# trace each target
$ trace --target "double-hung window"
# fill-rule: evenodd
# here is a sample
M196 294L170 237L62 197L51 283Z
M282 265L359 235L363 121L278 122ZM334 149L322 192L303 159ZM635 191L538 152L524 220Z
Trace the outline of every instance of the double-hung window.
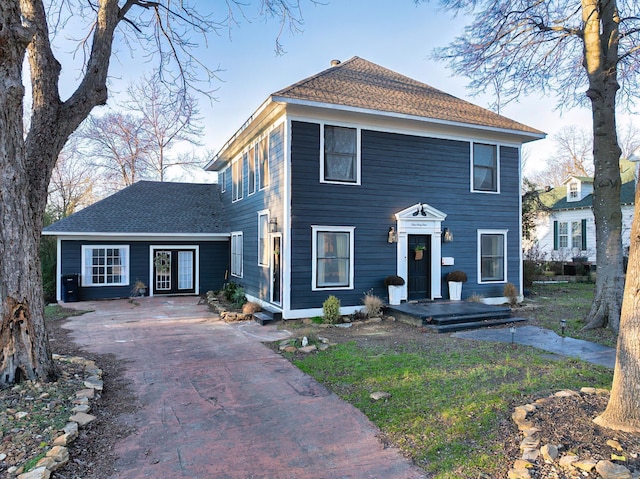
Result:
M243 158L240 158L232 164L232 201L236 201L242 199L243 195Z
M258 264L261 266L269 266L268 239L268 229L269 217L268 210L258 212Z
M335 289L353 289L354 270L354 227L312 226L313 277L312 290Z
M269 186L270 179L269 162L269 146L267 136L259 142L257 146L258 162L259 173L260 179L260 184L259 188L261 190Z
M582 221L576 221L571 223L571 247L579 250L583 250L582 227Z
M225 193L226 191L226 181L228 168L224 168L218 175L218 182L220 186L221 192L221 193Z
M557 249L568 248L569 242L569 222L558 222L558 248Z
M248 195L254 194L256 190L256 170L257 156L255 147L251 147L248 152Z
M129 281L129 245L86 245L82 247L82 286L117 286L128 285Z
M243 232L233 232L231 235L231 275L237 277L242 278L243 274Z
M493 230L478 230L479 269L479 283L498 282L507 282L506 271L507 260L506 247L506 241L507 231Z
M499 192L499 162L498 149L497 145L473 143L473 159L472 190L480 192Z
M359 137L357 128L351 128L327 125L324 125L323 138L323 159L321 163L321 181L335 183L360 184L359 142Z

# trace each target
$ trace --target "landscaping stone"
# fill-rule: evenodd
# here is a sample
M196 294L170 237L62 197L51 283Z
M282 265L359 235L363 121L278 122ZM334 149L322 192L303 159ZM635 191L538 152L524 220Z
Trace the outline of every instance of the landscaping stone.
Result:
M376 401L384 399L387 399L391 397L391 394L386 392L378 391L370 394L370 398Z
M599 461L595 467L596 471L602 476L602 479L632 479L631 472L624 466L615 464L610 461Z
M91 422L96 419L96 416L84 413L78 413L73 415L68 419L71 421L75 422L79 424L79 426L83 426L90 423Z
M541 447L540 452L544 460L552 462L555 462L559 455L557 446L550 444L548 444Z
M51 471L44 467L38 467L26 473L19 474L17 479L49 479L51 475Z

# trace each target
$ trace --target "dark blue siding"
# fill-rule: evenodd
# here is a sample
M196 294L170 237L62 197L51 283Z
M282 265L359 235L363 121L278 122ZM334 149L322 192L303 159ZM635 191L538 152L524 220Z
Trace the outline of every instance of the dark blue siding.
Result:
M277 218L279 229L281 230L284 218L283 208L284 178L284 127L282 123L269 133L269 165L270 177L269 186L262 190L257 190L255 194L248 196L248 165L245 164L243 174L245 179L243 199L232 203L232 188L231 169L228 169L227 191L222 196L231 232L243 232L243 278L238 278L230 276L229 279L243 286L246 293L266 301L270 301L270 280L268 267L258 265L258 211L270 210L270 218Z
M61 245L61 275L82 274L82 245L129 245L130 263L129 286L119 286L80 287L80 300L86 300L116 298L121 298L130 296L133 284L139 279L149 284L149 248L151 244L174 245L198 245L200 262L199 272L200 294L205 293L209 290L220 289L224 283L225 272L229 267L229 241L189 241L185 242L165 241L159 239L153 242L133 241L74 241L62 240Z
M319 180L320 142L320 126L314 123L292 122L291 156L292 168L292 250L291 309L318 308L330 293L341 299L343 306L360 305L364 292L372 288L378 296L387 297L382 281L385 276L396 273L396 246L386 242L388 227L395 224L394 214L418 202L423 202L447 214L444 225L454 233L454 242L442 244L442 255L455 257L455 267L442 267L443 278L432 278L442 282L443 297L448 297L444 276L453 269L463 269L470 279L463 289L463 297L475 294L501 297L504 284L477 285L477 229L508 229L508 280L519 287L519 206L518 149L501 147L501 194L470 193L470 142L361 130L361 185L321 184ZM355 281L353 291L312 291L311 228L313 224L331 226L355 226Z

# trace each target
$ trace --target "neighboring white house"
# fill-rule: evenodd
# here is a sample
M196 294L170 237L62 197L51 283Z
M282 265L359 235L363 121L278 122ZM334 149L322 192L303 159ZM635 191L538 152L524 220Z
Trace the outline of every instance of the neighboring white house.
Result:
M535 235L536 240L528 245L528 250L535 248L537 257L543 256L545 260L570 261L575 257L587 257L588 261L595 264L596 258L596 237L594 217L592 208L593 200L593 177L570 176L564 181L562 186L551 188L540 194L541 202L552 210L548 213L541 213L536 220ZM635 181L633 173L635 165L623 160L621 164L621 175L623 183L621 187L622 233L623 248L627 256L630 242L630 234L634 211Z

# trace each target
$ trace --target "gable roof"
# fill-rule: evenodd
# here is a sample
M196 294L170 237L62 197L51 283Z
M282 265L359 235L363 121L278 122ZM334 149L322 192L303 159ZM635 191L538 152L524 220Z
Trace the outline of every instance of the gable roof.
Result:
M579 201L567 201L567 186L554 188L547 192L540 194L540 200L547 206L553 210L562 210L588 208L592 208L593 204L593 194L589 194ZM635 181L629 181L621 184L620 199L620 205L633 205L635 200Z
M226 225L223 206L220 199L219 184L204 184L140 181L45 228L42 234L49 235L65 235L89 233L96 235L121 233L128 234L207 234L224 233Z
M295 100L314 103L336 105L427 118L460 124L467 124L528 133L542 138L545 133L453 96L435 88L356 56L272 94L274 100Z

